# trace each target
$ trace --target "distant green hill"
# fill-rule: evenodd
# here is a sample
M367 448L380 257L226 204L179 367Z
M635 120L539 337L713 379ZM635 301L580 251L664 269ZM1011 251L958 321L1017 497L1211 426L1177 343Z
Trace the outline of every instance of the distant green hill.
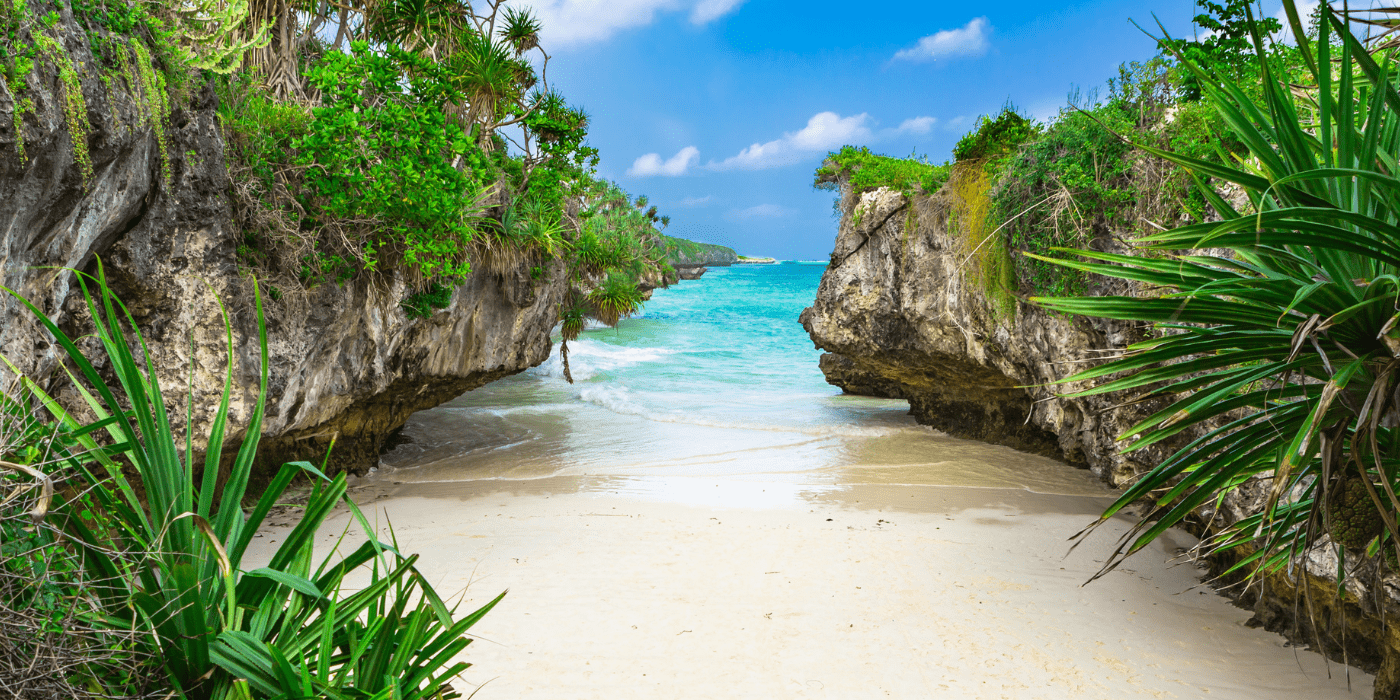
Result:
M723 246L698 242L662 235L661 239L667 254L667 259L674 268L709 266L727 266L736 263L739 257L733 249Z

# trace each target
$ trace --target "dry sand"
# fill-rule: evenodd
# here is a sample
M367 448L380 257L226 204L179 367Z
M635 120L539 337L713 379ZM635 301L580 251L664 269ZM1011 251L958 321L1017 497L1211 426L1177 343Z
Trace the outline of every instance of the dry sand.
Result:
M1183 535L1160 543L1094 584L1083 586L1126 523L1117 523L1071 554L1066 541L1108 503L1103 496L1037 494L1023 490L934 484L927 465L905 465L895 472L866 465L856 470L862 484L803 486L757 478L569 476L523 481L491 480L449 483L370 483L357 497L391 522L404 549L422 554L421 567L443 593L466 590L464 607L475 607L507 589L510 593L476 628L460 690L480 689L478 699L976 698L1268 698L1287 699L1370 698L1371 677L1296 649L1279 636L1243 626L1249 614L1199 583L1196 567L1166 561L1192 542ZM279 539L275 530L257 540L263 548Z

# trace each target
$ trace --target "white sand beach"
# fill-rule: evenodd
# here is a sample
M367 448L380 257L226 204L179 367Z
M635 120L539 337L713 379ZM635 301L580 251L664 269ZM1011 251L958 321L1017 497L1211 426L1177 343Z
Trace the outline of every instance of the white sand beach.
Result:
M1121 522L1071 554L1066 541L1108 502L1102 496L1038 494L1018 489L918 484L856 484L804 490L747 478L660 478L558 477L533 480L390 485L381 479L359 490L379 519L390 520L404 550L423 554L421 567L443 593L465 591L464 607L480 606L505 589L509 594L477 627L465 658L474 664L457 686L483 699L864 698L1267 698L1309 700L1369 697L1370 677L1288 645L1281 636L1243 626L1250 615L1200 583L1196 566L1168 562L1190 539L1171 537L1099 581L1081 586L1097 570ZM905 475L919 467L889 467Z

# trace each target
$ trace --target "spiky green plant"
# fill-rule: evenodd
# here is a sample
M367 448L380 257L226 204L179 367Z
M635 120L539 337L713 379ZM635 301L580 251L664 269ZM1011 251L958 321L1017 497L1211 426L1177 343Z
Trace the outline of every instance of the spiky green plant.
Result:
M1400 327L1400 183L1395 178L1400 147L1400 98L1390 57L1373 57L1351 32L1344 18L1324 4L1317 40L1303 40L1299 47L1315 88L1295 92L1262 60L1263 101L1252 101L1241 86L1186 62L1231 129L1248 145L1252 157L1230 167L1144 146L1143 150L1189 169L1199 179L1221 221L1189 225L1142 238L1145 257L1078 251L1088 262L1045 261L1143 284L1149 291L1142 297L1037 298L1045 307L1072 314L1148 322L1158 331L1117 359L1065 380L1109 380L1076 395L1121 391L1168 399L1168 404L1125 432L1125 453L1173 439L1186 443L1124 492L1098 522L1143 499L1153 505L1121 541L1105 572L1202 506L1256 478L1269 485L1262 511L1223 530L1209 544L1226 548L1248 545L1240 565L1261 573L1279 569L1317 544L1324 533L1376 532L1338 518L1363 511L1340 496L1365 491L1392 545L1399 545L1397 472L1400 468ZM1231 183L1249 196L1243 212L1217 193L1210 183ZM1289 0L1284 4L1295 36L1305 36L1296 6ZM1259 56L1269 55L1256 24L1252 41ZM1360 544L1374 554L1381 538L1372 537Z
M504 106L522 99L529 88L525 83L533 84L533 73L522 73L522 65L509 46L493 41L491 37L466 32L461 41L461 47L443 62L453 76L454 87L465 97L468 104L465 125L469 129L474 125L479 125L478 142L485 150L492 148L490 137L498 119L504 116Z
M530 10L508 7L505 12L503 26L498 32L499 37L514 49L517 56L538 46L539 33L543 27L542 23Z
M643 303L642 293L638 288L636 281L625 276L617 274L609 274L587 297L595 309L594 316L605 325L614 326L623 318L634 314L639 311Z
M375 531L346 494L345 475L329 478L305 461L283 465L251 510L243 508L261 428L268 380L268 350L260 297L255 298L259 327L261 378L258 400L231 468L222 469L233 375L233 337L225 314L228 363L222 395L203 449L202 476L196 466L192 400L183 439L174 431L149 350L126 309L111 292L99 264L96 280L78 276L105 360L117 384L111 387L74 341L32 304L7 288L52 335L74 369L69 376L97 420L84 424L28 377L22 384L80 448L66 462L91 486L89 502L55 492L51 516L82 560L102 625L135 632L162 665L174 694L184 698L431 698L455 696L445 684L467 666L454 658L470 641L463 634L501 598L459 620L414 566L417 559L375 539ZM315 483L301 518L265 566L246 570L245 553L268 513L297 475L308 475ZM344 556L333 552L314 566L313 540L334 507L343 503L371 539ZM369 582L352 592L343 590L347 574L366 570Z

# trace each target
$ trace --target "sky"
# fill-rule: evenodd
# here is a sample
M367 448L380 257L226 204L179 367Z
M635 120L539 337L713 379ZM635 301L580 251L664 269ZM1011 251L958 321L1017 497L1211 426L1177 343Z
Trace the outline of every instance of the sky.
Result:
M782 2L767 0L524 0L543 20L542 45L550 54L547 82L591 115L589 142L600 150L598 173L636 196L644 194L672 219L666 234L734 247L742 255L825 261L835 240L834 194L812 188L813 175L827 153L849 143L893 156L925 155L936 163L949 159L953 145L984 114L996 114L1008 101L1036 119L1052 119L1072 91L1102 88L1122 62L1152 58L1156 42L1129 21L1156 29L1154 15L1175 37L1192 35L1193 0L1136 0L956 2Z

